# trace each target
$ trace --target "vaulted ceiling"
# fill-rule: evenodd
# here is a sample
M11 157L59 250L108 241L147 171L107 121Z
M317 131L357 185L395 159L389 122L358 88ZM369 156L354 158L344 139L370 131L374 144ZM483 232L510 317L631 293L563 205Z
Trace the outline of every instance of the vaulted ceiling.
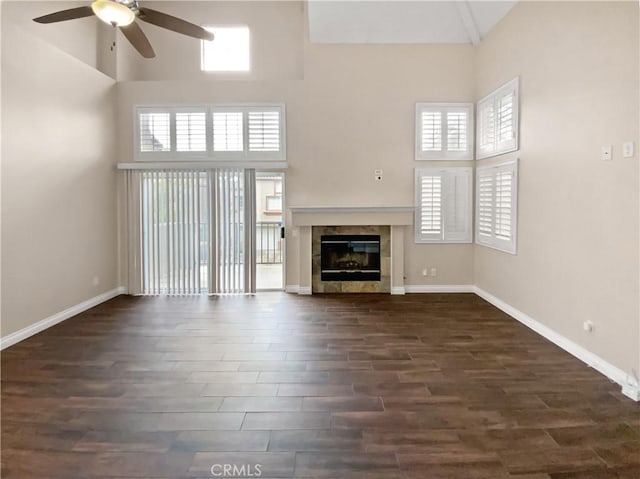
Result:
M501 19L502 19L518 1L469 1L461 0L439 1L420 0L416 1L390 0L374 1L326 0L309 0L308 5L310 40L316 43L467 43L478 44Z

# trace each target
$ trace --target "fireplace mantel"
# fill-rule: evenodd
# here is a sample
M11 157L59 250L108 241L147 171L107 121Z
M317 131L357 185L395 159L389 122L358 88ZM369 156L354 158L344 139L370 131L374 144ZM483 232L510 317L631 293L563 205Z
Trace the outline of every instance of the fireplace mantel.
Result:
M299 284L297 290L298 294L312 294L312 226L369 226L373 225L390 226L391 234L391 294L404 294L404 231L407 226L413 225L414 219L414 207L380 206L382 207L290 207L293 226L298 228L299 276Z

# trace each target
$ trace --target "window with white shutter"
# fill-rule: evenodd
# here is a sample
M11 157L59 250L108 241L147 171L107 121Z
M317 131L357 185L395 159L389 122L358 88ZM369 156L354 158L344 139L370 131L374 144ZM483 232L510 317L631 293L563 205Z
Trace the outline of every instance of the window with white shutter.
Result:
M214 110L212 114L212 122L213 150L214 154L220 152L244 152L243 111L216 111Z
M417 243L470 243L472 239L472 168L464 167L434 168L416 168L415 173L416 206L415 211L415 239Z
M141 112L139 115L138 128L139 126L139 147L141 152L166 152L171 150L170 117L170 113L166 112Z
M513 254L516 254L518 161L515 160L494 165L481 166L476 169L476 243Z
M248 111L248 152L264 152L275 153L279 152L281 147L280 128L280 112L274 108L270 110L258 111L252 110Z
M415 160L448 160L452 159L469 160L473 158L473 106L469 103L416 103L416 145Z
M477 105L477 151L476 158L481 159L517 150L518 146L518 123L519 111L518 107L519 87L519 79L515 78L479 101Z
M263 105L210 105L179 107L136 107L137 122L136 129L136 160L197 160L232 161L237 162L286 161L285 140L285 110L283 104Z
M181 152L206 152L206 112L202 111L196 111L192 112L175 112L176 143L176 151Z

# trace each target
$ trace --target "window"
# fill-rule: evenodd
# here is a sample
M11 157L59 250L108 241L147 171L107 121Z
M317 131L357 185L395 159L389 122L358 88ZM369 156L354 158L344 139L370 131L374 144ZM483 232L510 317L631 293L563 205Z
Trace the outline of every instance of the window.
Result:
M266 213L282 213L282 196L272 195L268 195L270 196L266 196Z
M268 160L286 160L285 146L284 113L284 105L207 105L195 107L137 107L136 156L138 160L178 160L182 159L247 160L263 161Z
M416 103L416 145L415 160L444 160L453 159L468 160L472 159L473 146L472 127L473 118L472 113L473 109L471 103Z
M514 160L504 163L478 167L476 171L476 243L513 254L516 254L517 209L518 161Z
M517 150L518 146L518 128L519 79L516 78L480 100L477 105L477 160Z
M415 234L417 243L470 243L472 239L472 168L465 167L437 168L416 168L415 173L416 207L415 212Z
M202 51L201 70L209 72L245 72L250 70L250 32L247 26L228 26L224 27L204 27L214 34L214 40L210 41L202 40Z

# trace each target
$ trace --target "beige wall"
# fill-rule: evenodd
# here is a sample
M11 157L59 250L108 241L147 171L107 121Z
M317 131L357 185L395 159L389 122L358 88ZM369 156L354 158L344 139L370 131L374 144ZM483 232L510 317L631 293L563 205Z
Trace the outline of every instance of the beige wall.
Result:
M514 256L477 245L475 253L475 284L627 372L639 371L639 244L638 89L638 2L574 3L527 2L518 4L480 45L476 55L477 95L481 97L508 80L520 74L521 99L520 164L518 223L518 255ZM633 141L637 144L634 159L622 158L621 149L623 141ZM613 162L600 161L600 147L613 144ZM590 335L582 330L582 322L592 320L596 328Z
M414 110L416 101L473 101L475 85L473 78L473 47L468 45L314 45L305 40L305 13L301 4L293 2L260 2L257 11L254 4L242 2L232 7L224 3L180 2L180 12L187 18L211 18L212 23L228 21L250 25L252 37L254 68L245 75L203 74L200 70L199 43L188 40L177 49L174 33L154 32L152 42L158 55L158 63L150 63L136 56L128 58L132 76L150 81L124 81L118 84L119 161L132 161L133 144L132 107L137 104L224 102L284 102L287 110L287 152L289 167L286 173L286 206L410 206L414 203L413 169L425 163L414 161ZM473 245L417 245L413 240L413 230L405 233L407 284L471 284L473 279ZM297 285L299 281L295 229L288 228L286 285ZM425 278L421 274L422 269L436 267L439 276ZM384 181L374 182L374 169L384 169ZM158 8L171 13L171 4L163 2ZM260 62L263 51L268 62Z
M115 99L113 81L84 62L41 39L21 23L21 4L3 3L2 24L2 329L2 337L117 287L116 212L116 180L114 154ZM99 284L94 287L93 278L99 277Z

